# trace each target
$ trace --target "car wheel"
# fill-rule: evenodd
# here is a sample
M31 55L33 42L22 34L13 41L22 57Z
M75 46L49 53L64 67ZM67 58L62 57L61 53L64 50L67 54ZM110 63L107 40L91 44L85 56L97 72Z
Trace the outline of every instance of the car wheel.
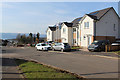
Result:
M61 52L64 52L64 49L61 49Z
M42 47L42 51L45 51L43 49Z

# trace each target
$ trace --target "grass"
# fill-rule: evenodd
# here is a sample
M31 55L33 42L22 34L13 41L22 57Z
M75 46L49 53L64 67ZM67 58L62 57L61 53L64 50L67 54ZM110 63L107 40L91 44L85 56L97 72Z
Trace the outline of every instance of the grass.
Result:
M82 48L78 46L74 46L70 49L80 49Z
M74 75L63 71L64 72L61 71L47 66L33 62L23 60L17 59L15 60L21 71L22 71L25 76L25 78L29 78L29 80L37 80L46 79L47 80L52 78L52 80L54 79L57 80L55 79L61 80L65 80L63 79L70 80L83 80Z
M120 54L120 50L118 51L111 51L118 54L119 56Z

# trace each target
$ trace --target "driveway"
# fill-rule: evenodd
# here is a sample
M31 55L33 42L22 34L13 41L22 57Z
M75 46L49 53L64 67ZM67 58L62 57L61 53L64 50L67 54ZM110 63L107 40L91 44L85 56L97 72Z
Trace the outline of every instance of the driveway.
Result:
M58 52L48 51L50 52L44 51L36 51L36 49L34 48L26 48L28 47L24 48L25 47L21 48L17 48L11 47L11 48L6 47L2 49L4 50L3 53L3 58L19 58L23 59L34 60L38 62L44 63L50 65L63 69L68 70L68 71L76 73L84 77L89 78L107 78L106 80L110 79L111 78L118 78L118 61L117 57L115 58L111 58L95 56L94 57L95 53L90 52L88 53L83 51L69 52L60 52L56 51Z

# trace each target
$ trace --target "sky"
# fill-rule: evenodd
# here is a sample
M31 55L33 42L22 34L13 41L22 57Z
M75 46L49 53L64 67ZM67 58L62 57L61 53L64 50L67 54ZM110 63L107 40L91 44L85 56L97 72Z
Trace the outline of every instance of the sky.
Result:
M46 34L47 27L53 25L57 24L59 22L63 22L65 21L70 22L76 18L84 16L84 15L94 11L110 7L113 7L116 11L118 14L118 3L116 2L5 2L1 5L2 7L2 32L5 33L28 33L33 32L31 33L36 33L38 32L42 34Z

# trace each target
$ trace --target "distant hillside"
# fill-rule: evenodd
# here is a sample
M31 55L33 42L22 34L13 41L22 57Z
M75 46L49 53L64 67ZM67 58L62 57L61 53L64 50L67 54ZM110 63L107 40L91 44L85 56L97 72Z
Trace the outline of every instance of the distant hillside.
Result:
M19 33L6 33L0 33L0 38L2 39L16 39L16 37ZM44 34L40 34L41 39L42 37L46 37L46 35ZM30 34L28 33L21 33L20 32L21 35L24 34L27 36ZM3 38L1 38L1 37L2 37Z

